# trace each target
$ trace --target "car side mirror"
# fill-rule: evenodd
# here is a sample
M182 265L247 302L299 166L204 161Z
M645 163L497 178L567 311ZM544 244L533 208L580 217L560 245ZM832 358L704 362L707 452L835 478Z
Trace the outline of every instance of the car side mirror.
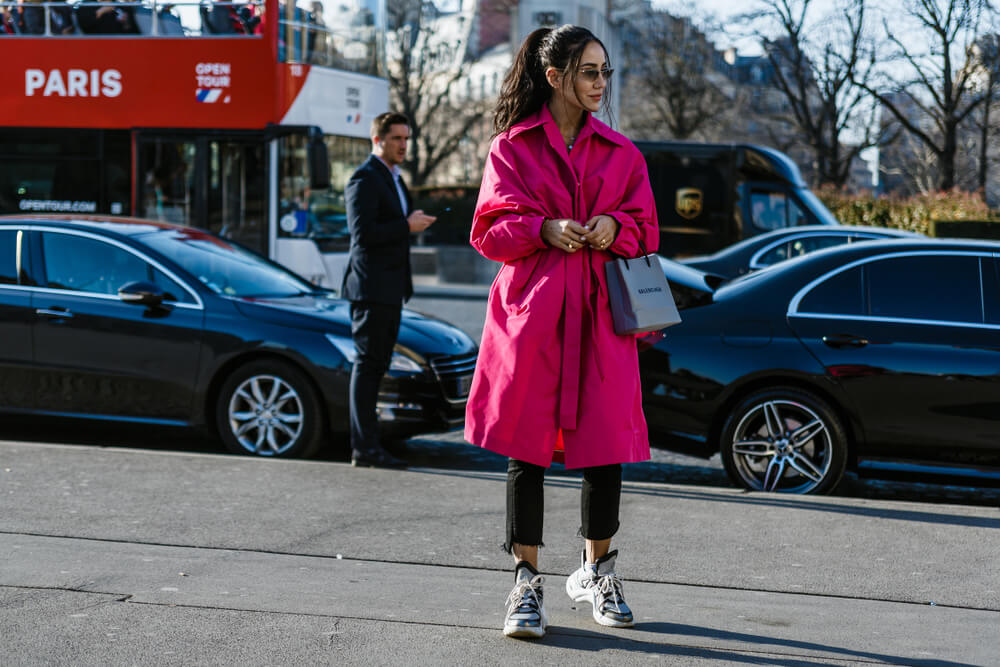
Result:
M158 307L162 305L165 295L163 289L159 286L150 282L140 281L135 281L126 284L119 288L118 292L118 296L121 301L125 303L150 307Z

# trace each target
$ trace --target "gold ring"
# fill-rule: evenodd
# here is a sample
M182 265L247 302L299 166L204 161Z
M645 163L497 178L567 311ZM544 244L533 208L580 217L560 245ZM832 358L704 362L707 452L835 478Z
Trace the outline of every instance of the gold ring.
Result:
M574 247L574 246L573 242L568 242L567 244L569 249L573 249Z

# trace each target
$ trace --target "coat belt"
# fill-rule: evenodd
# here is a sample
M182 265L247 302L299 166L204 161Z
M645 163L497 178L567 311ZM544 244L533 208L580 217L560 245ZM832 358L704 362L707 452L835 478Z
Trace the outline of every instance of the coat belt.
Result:
M602 380L604 376L600 352L593 345L598 338L597 331L598 303L592 303L587 297L591 292L592 283L601 284L594 274L600 264L593 262L593 250L586 247L575 253L565 255L567 281L564 292L561 372L558 426L563 429L575 430L578 423L582 368L584 354L582 338L585 316L589 315L591 330L590 340L592 347L589 351ZM581 278L575 281L570 277L575 273Z

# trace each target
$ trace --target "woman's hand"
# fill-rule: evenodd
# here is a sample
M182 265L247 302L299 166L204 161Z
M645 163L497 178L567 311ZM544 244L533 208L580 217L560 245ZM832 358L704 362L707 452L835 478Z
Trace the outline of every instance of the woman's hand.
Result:
M585 236L588 232L588 229L576 221L568 219L553 219L544 221L541 230L541 238L552 247L561 249L569 253L573 253L581 249L586 242Z
M620 224L613 217L606 215L598 215L590 219L587 223L589 230L584 236L584 240L593 248L599 250L605 250L613 242L617 235Z

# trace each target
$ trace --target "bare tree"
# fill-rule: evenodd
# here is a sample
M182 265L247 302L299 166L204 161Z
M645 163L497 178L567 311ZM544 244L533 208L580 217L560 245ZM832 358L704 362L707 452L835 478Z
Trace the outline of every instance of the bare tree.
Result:
M718 71L716 60L719 56L713 45L689 17L680 17L649 8L640 8L629 13L625 30L624 50L627 75L626 87L628 104L624 104L621 114L624 125L637 136L650 139L665 138L714 138L724 124L726 112L734 106L724 91L724 75Z
M938 178L936 189L949 189L957 185L956 162L959 143L959 128L963 121L987 99L986 94L971 84L976 71L971 49L979 36L985 16L993 11L988 0L903 0L903 16L884 19L884 30L892 52L890 62L905 64L908 74L904 77L886 69L879 82L855 79L856 83L874 96L908 134L912 135L936 157ZM913 24L910 31L902 19L909 18Z
M910 133L899 131L898 124L894 119L885 124L893 131L893 139L882 144L881 151L880 170L883 176L883 183L896 193L913 194L927 192L935 190L940 180L938 159L933 150Z
M412 121L410 146L403 168L407 171L411 185L420 186L428 183L439 166L462 148L462 141L477 123L481 123L491 104L485 97L465 94L471 89L467 80L475 56L468 44L469 27L467 16L460 14L442 14L433 3L422 0L389 0L387 10L388 23L387 46L388 56L387 77L389 82L392 108L406 114Z
M981 37L973 46L973 53L975 76L972 84L984 95L980 110L970 116L977 135L978 143L978 156L976 189L986 196L990 163L989 150L992 138L996 135L996 120L991 116L1000 95L1000 34L991 34Z
M763 9L744 15L744 20L754 25L774 73L774 84L787 100L787 115L813 153L814 161L813 181L816 185L827 183L842 187L849 179L852 163L860 152L878 143L877 124L873 122L875 109L861 84L869 81L874 63L874 51L866 38L866 0L841 0L830 13L821 16L813 0L763 0ZM853 141L845 142L845 136L853 131Z

